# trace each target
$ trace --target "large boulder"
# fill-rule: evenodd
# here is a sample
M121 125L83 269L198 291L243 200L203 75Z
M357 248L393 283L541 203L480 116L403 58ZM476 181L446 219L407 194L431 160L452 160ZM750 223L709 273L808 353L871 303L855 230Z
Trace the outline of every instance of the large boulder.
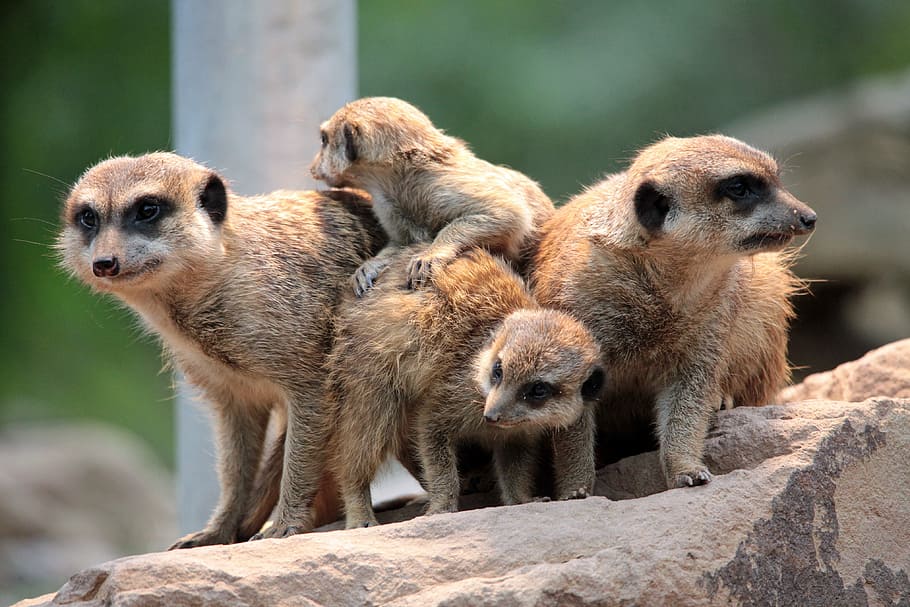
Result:
M597 490L618 497L647 496L614 502L602 496L575 501L486 508L349 531L334 531L235 545L141 555L112 561L77 573L57 592L19 605L195 605L450 605L890 605L910 602L910 401L881 397L858 403L817 401L721 411L707 443L707 458L717 477L707 486L662 491L653 453L637 456L600 470Z
M882 395L898 398L910 399L910 339L904 339L872 351L861 358L841 365L831 371L810 375L802 383L783 389L777 399L784 402L812 399L827 399L856 402Z
M72 572L97 562L168 546L176 534L174 499L171 477L137 438L113 427L84 423L52 425L9 425L0 432L0 593L0 604L6 604L29 593L55 588Z

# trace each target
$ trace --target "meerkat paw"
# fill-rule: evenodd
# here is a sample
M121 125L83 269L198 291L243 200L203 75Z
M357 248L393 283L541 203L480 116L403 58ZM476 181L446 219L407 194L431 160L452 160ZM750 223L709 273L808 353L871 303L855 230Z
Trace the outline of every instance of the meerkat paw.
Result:
M379 522L374 519L361 519L363 520L358 520L346 522L345 529L347 530L351 529L366 528L372 527L379 526Z
M303 527L295 525L289 525L273 524L261 532L256 534L250 538L250 541L255 541L263 539L279 539L289 537L293 535L304 533Z
M407 287L410 289L416 289L424 286L429 283L433 273L442 268L455 259L456 255L449 253L440 253L429 250L421 254L413 256L410 261L407 270Z
M560 497L559 500L566 500L585 499L590 495L589 491L587 487L580 487L573 490L567 494Z
M362 297L367 291L373 287L373 283L378 277L382 270L386 267L387 263L383 261L379 261L375 259L370 259L365 262L355 271L350 280L356 297Z
M222 531L217 531L203 530L201 531L188 534L180 538L169 547L168 550L183 549L213 545L228 544L233 543L234 538L228 534Z
M709 483L713 477L707 468L702 467L692 470L675 473L671 488L690 487Z
M449 513L453 513L458 511L457 502L452 503L434 504L431 503L425 513L426 516L430 516L440 514Z

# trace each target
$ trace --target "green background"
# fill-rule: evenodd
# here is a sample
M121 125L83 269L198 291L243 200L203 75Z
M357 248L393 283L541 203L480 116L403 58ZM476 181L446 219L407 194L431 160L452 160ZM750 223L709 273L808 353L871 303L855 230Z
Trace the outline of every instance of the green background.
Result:
M881 1L748 2L712 0L685 2L610 2L592 1L540 3L501 0L496 2L361 2L358 15L360 95L395 95L413 101L449 132L467 140L481 157L529 173L559 202L624 163L637 148L664 133L684 135L714 131L744 115L774 103L835 88L863 76L896 71L910 66L910 3ZM39 1L3 3L0 37L4 60L0 72L2 147L0 162L0 305L4 322L0 367L0 423L39 419L92 418L119 424L145 438L165 463L173 464L172 395L155 340L141 334L129 312L70 280L56 267L52 247L60 204L68 186L83 170L106 156L171 148L169 3L99 0Z

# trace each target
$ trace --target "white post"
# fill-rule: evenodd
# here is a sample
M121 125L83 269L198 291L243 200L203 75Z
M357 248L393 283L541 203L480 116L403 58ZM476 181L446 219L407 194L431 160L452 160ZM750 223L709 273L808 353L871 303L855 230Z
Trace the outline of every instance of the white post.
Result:
M269 0L263 3L240 0L172 0L173 62L173 120L176 151L224 173L237 193L250 194L274 190L315 187L306 168L319 146L318 124L356 95L356 0ZM178 523L182 534L202 528L218 499L209 416L202 405L193 401L186 388L178 390L176 423Z

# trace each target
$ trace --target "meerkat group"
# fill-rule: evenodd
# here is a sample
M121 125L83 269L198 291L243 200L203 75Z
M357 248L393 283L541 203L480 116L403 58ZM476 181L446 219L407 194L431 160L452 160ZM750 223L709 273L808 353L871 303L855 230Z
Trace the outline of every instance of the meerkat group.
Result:
M347 104L320 127L321 145L310 172L331 188L322 192L280 192L250 198L233 195L217 172L168 152L106 160L87 171L66 197L58 246L64 268L99 292L111 293L137 312L179 369L210 400L215 414L221 499L206 528L175 542L176 548L297 534L337 515L342 498L347 527L375 525L369 486L385 456L395 456L418 477L429 495L428 515L457 510L459 490L458 448L465 440L491 451L503 504L533 500L540 474L548 478L558 500L592 493L596 456L636 423L653 425L668 487L699 485L712 480L702 455L711 415L722 406L765 405L790 377L786 351L792 296L800 287L785 246L814 228L816 214L783 187L773 158L734 139L717 135L658 141L640 152L625 172L609 176L556 210L537 184L521 173L480 160L459 140L442 133L418 108L395 98L369 98ZM265 437L270 415L281 425L280 439L268 450ZM258 532L274 508L274 525Z

